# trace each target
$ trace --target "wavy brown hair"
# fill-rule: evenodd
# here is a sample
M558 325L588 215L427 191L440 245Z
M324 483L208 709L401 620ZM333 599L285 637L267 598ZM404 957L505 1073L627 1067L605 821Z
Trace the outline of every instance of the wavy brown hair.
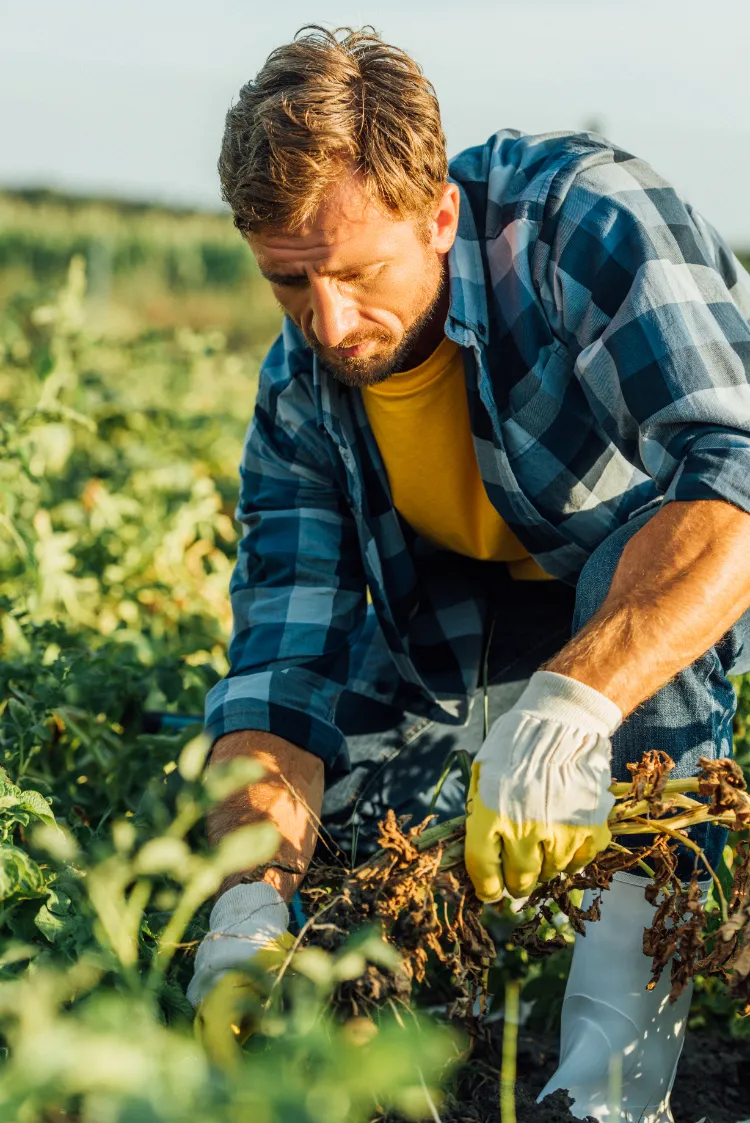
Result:
M244 234L266 228L294 231L307 224L331 187L352 172L360 173L369 197L397 217L424 216L437 203L447 178L446 146L436 94L417 63L405 51L384 42L370 26L359 30L339 28L331 32L315 25L302 28L292 42L272 51L255 79L242 86L237 103L228 111L218 167L224 200L231 206L236 227Z

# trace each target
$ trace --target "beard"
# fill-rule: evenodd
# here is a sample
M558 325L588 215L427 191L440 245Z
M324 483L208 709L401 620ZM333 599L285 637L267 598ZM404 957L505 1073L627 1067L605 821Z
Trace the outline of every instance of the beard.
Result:
M347 338L339 345L343 349L371 341L383 345L384 349L374 355L360 358L334 355L329 349L322 346L315 336L306 336L306 341L328 371L340 382L351 387L364 387L377 385L385 381L394 374L409 368L405 362L422 334L435 324L447 284L446 271L438 264L439 271L432 284L428 283L422 288L413 308L411 322L398 341L389 333L361 334Z

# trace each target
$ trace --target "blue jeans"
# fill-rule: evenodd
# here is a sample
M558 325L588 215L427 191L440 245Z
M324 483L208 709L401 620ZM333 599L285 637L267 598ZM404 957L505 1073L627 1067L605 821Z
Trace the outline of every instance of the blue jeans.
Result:
M377 823L389 807L419 823L430 811L434 790L452 753L460 747L473 756L483 740L483 707L480 689L465 727L441 725L352 694L343 694L335 719L347 738L351 770L331 783L324 797L323 822L329 840L356 860L375 847ZM627 542L659 509L654 505L625 524L600 544L583 569L575 590L558 582L498 582L489 615L495 617L488 657L488 695L490 723L510 708L521 694L531 674L591 618L606 597L615 570ZM750 646L744 651L750 632L750 610L742 616L724 638L633 712L613 737L613 776L628 780L627 763L639 760L645 749L664 749L676 762L675 777L695 775L700 757L731 757L735 692L727 676L750 670ZM445 780L433 808L441 819L462 813L465 794L461 772L456 763ZM726 832L709 824L695 829L693 836L714 866L725 843ZM680 871L684 877L692 867L692 857L686 854Z

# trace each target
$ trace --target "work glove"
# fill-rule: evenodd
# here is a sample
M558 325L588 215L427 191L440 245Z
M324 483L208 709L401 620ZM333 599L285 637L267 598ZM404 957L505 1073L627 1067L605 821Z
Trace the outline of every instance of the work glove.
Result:
M513 897L527 896L536 884L561 872L576 872L606 848L612 836L606 821L615 801L610 791L610 737L623 720L619 707L596 690L569 677L552 672L535 672L515 706L495 722L474 761L467 805L465 863L478 897L485 901L498 900L505 890Z
M187 990L188 999L196 1010L194 1026L196 1035L211 1056L221 1064L231 1065L237 1062L240 1047L256 1028L263 997L262 990L242 968L250 965L270 971L283 963L295 940L287 930L289 919L288 908L275 887L263 882L239 884L220 895L210 914L210 929L196 952L194 974Z

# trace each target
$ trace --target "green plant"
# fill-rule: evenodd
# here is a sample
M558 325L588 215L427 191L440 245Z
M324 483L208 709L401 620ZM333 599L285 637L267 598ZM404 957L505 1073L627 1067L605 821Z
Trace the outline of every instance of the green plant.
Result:
M269 1121L287 1120L290 1111L301 1121L365 1119L376 1101L411 1114L425 1114L438 1076L454 1051L450 1034L431 1025L386 1019L367 1028L330 1019L327 996L341 980L363 972L369 955L366 942L331 956L319 950L303 954L265 1012L251 1050L229 1071L213 1065L194 1039L190 1028L192 1012L184 996L192 949L205 926L205 903L228 873L266 862L275 852L277 835L269 824L240 828L211 852L188 844L189 834L213 800L258 777L258 770L245 760L201 780L207 745L200 737L184 746L174 766L182 781L172 816L160 834L154 823L156 800L148 813L114 820L80 845L75 833L56 823L48 803L36 791L23 791L5 778L0 783L0 835L3 841L2 889L4 938L0 943L0 1032L10 1052L0 1087L0 1114L5 1118L44 1120L52 1109L86 1120L194 1120L196 1107L210 1123L239 1119L244 1110Z
M63 290L37 305L18 299L0 319L0 562L4 575L0 617L0 1042L6 1051L0 1084L0 1118L32 1123L69 1119L89 1123L192 1123L365 1121L381 1106L415 1118L430 1114L441 1074L456 1050L452 1032L413 1017L384 1016L376 1022L331 1017L329 998L334 988L386 950L376 933L329 955L320 950L304 955L274 990L253 1042L231 1072L210 1060L194 1037L186 990L196 946L206 929L210 900L227 872L268 861L276 847L275 832L266 825L240 830L210 852L202 828L207 808L235 786L258 778L246 765L204 777L206 743L194 733L150 732L149 710L200 714L206 690L226 668L224 650L229 629L228 580L235 534L231 519L242 434L251 408L255 357L233 354L218 333L144 333L125 344L94 331L88 320L84 264L74 258Z

